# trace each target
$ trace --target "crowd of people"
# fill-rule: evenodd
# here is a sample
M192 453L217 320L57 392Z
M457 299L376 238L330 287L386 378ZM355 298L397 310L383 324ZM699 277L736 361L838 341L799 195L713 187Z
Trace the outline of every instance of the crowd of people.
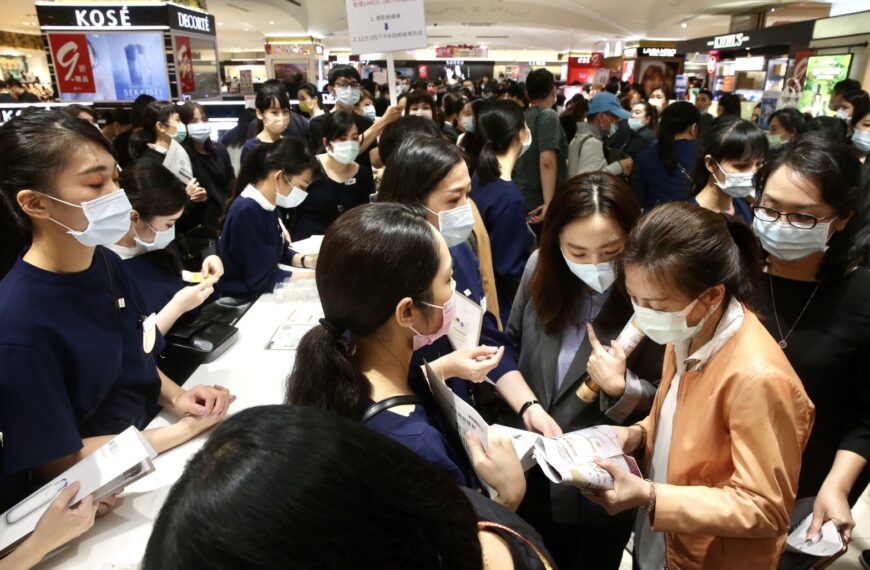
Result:
M565 101L550 71L534 69L523 83L489 79L446 83L402 79L399 103L350 65L333 65L326 86L334 107L313 84L297 85L293 97L281 81L266 81L235 128L214 141L205 107L139 97L131 108L103 116L83 106L26 111L0 127L0 447L2 512L133 424L159 454L217 426L167 497L145 553L144 569L285 567L617 569L630 540L635 568L801 568L781 555L797 504L813 514L808 540L831 520L848 544L855 522L850 510L870 481L870 160L870 98L853 79L836 85L828 117L808 117L792 107L775 111L765 132L733 96L721 95L714 118L710 91L676 102L668 87L607 83ZM236 397L217 385L183 389L159 368L166 337L218 297L251 301L288 281L314 278L324 316L298 344L283 404L249 409L224 421ZM426 364L488 421L552 437L593 426L611 426L625 453L638 457L642 478L599 458L595 462L614 479L612 489L594 493L552 483L537 466L525 473L508 437L491 432L487 449L471 434L455 434L432 394ZM47 510L36 530L0 567L22 569L88 529L113 499L70 505L70 486ZM461 303L477 305L483 313L479 347L456 350L446 336ZM293 243L325 234L319 255L299 254ZM629 352L615 339L630 325L645 337ZM179 418L165 427L145 429L161 407ZM184 282L182 270L202 272L203 282Z

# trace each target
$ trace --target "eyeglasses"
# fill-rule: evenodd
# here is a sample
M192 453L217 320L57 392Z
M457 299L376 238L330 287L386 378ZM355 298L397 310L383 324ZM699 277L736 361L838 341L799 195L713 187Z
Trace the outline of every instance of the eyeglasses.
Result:
M819 223L829 221L835 219L837 215L820 218L810 214L800 213L788 213L780 211L774 208L762 206L752 206L753 217L763 222L774 222L778 221L784 217L787 223L792 226L801 229L812 229Z
M336 81L335 85L334 85L336 88L343 87L357 88L361 85L359 83L355 81L349 82L342 82Z

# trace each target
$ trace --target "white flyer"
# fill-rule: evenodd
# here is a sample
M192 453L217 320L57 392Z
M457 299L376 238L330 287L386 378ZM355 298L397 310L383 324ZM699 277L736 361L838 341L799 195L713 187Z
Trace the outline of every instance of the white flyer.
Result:
M278 326L278 327L266 346L266 350L296 350L302 338L311 328L311 326L286 323Z
M524 471L526 471L536 464L534 453L535 443L540 437L538 434L498 424L493 424L490 429L497 431L510 438Z
M74 505L88 495L93 494L96 501L120 490L154 470L153 461L157 454L135 427L130 427L17 504L0 516L0 555L5 555L32 532L40 518L55 498L68 485L77 481L82 485L70 504Z
M535 444L534 454L537 462L546 476L555 483L564 483L584 489L613 489L613 478L609 473L594 463L594 457L607 458L618 467L639 476L641 473L634 458L624 454L615 432L610 426L596 426L550 438L539 437Z
M308 238L291 243L290 248L301 255L318 255L321 248L324 237L323 235L313 235Z
M787 545L790 550L817 557L829 557L840 553L844 546L841 535L833 521L828 521L822 525L819 535L811 541L806 540L806 536L812 522L812 512L790 531L787 537Z
M191 161L185 149L177 142L173 139L170 143L170 146L163 161L163 166L172 172L182 183L187 184L193 179L192 166Z
M478 348L479 344L484 313L484 309L464 294L457 292L454 296L457 309L453 321L447 335L454 349L458 350Z

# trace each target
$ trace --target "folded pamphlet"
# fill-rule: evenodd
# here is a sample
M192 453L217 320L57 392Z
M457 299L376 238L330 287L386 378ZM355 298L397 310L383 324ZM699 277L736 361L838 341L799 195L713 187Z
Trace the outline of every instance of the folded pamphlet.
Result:
M546 437L526 431L495 424L492 428L500 431L511 438L523 468L527 469L537 464L548 478L555 483L575 486L583 489L604 490L613 489L613 477L606 471L593 462L596 457L609 459L615 466L639 476L643 476L634 458L624 454L615 432L610 426L597 426L572 432L556 437Z

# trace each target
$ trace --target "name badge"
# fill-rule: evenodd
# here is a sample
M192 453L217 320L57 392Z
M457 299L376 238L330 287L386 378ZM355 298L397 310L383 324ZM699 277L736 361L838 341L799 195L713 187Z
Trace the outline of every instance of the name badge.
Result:
M455 295L456 311L455 317L447 336L455 350L472 349L479 346L483 319L484 309L472 300L464 295Z
M143 349L146 354L150 354L154 347L156 340L157 316L153 313L144 320L142 325L143 329Z
M344 185L349 186L357 184L355 183L357 182L355 177L354 177L347 179L344 183Z

